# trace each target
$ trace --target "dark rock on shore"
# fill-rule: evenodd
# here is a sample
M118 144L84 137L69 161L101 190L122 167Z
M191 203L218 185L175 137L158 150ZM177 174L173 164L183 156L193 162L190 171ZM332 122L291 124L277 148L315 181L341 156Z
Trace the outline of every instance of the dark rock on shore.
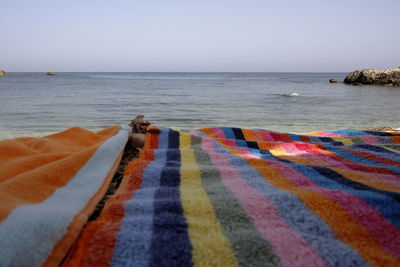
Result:
M395 69L383 70L369 69L359 70L349 73L344 80L344 83L349 84L373 84L391 86L400 86L400 68L393 68Z
M332 83L338 83L338 80L336 79L330 79L329 82Z
M0 69L0 78L2 76L6 76L7 74L5 71Z
M47 72L46 74L50 76L54 76L57 74L54 72Z

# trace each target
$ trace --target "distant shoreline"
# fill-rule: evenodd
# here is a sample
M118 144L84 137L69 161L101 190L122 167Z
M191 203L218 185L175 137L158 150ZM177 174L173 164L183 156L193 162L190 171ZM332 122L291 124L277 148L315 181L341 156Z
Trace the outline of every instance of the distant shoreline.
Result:
M194 72L186 71L120 71L122 72L114 71L53 71L58 74L67 73L106 73L104 74L113 73L123 74L125 73L130 74L135 73L142 74L147 73L166 74L170 74L168 73L174 74L178 73L189 74L197 74L195 73L204 74L214 74L212 73L220 74L224 74L231 73L238 74L242 73L247 74L261 74L265 73L272 74L346 74L350 72L306 72L284 71L270 71L272 72L264 71L210 71L212 72L206 71L192 71ZM49 71L8 71L7 74L18 73L41 73L45 74Z

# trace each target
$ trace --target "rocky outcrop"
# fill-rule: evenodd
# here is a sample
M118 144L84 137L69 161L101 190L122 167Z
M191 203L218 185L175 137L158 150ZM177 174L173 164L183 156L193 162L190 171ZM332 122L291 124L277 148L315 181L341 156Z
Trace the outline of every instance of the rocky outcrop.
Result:
M349 73L344 80L344 83L349 84L376 84L390 86L400 86L400 68L393 68L395 69L383 70L369 69L359 70Z
M54 76L57 74L54 72L47 72L46 74L50 76Z
M334 79L330 79L329 82L332 83L338 83L338 80Z
M2 76L6 76L7 74L5 71L0 69L0 78Z

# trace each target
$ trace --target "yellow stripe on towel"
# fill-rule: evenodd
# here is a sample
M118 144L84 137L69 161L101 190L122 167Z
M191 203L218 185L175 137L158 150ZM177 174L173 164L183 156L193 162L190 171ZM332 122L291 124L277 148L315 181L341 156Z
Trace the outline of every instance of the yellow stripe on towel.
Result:
M190 149L191 145L191 135L187 134L181 134L180 139L181 155L182 167L180 171L181 179L181 195L184 212L189 228L189 235L193 250L193 263L197 266L237 266L236 261L229 241L223 233L222 227L216 216L215 211L202 185L200 169L196 162L194 151Z

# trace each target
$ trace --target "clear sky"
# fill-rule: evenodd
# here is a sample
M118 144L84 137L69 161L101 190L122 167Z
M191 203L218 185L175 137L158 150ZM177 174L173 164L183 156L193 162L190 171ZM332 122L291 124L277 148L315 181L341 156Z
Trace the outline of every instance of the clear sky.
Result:
M69 0L65 1L45 0L21 0L9 1L1 0L0 5L0 69L11 71L191 71L330 72L346 72L361 68L390 68L400 66L400 29L399 24L400 0L195 0L117 0L113 1L91 0Z

